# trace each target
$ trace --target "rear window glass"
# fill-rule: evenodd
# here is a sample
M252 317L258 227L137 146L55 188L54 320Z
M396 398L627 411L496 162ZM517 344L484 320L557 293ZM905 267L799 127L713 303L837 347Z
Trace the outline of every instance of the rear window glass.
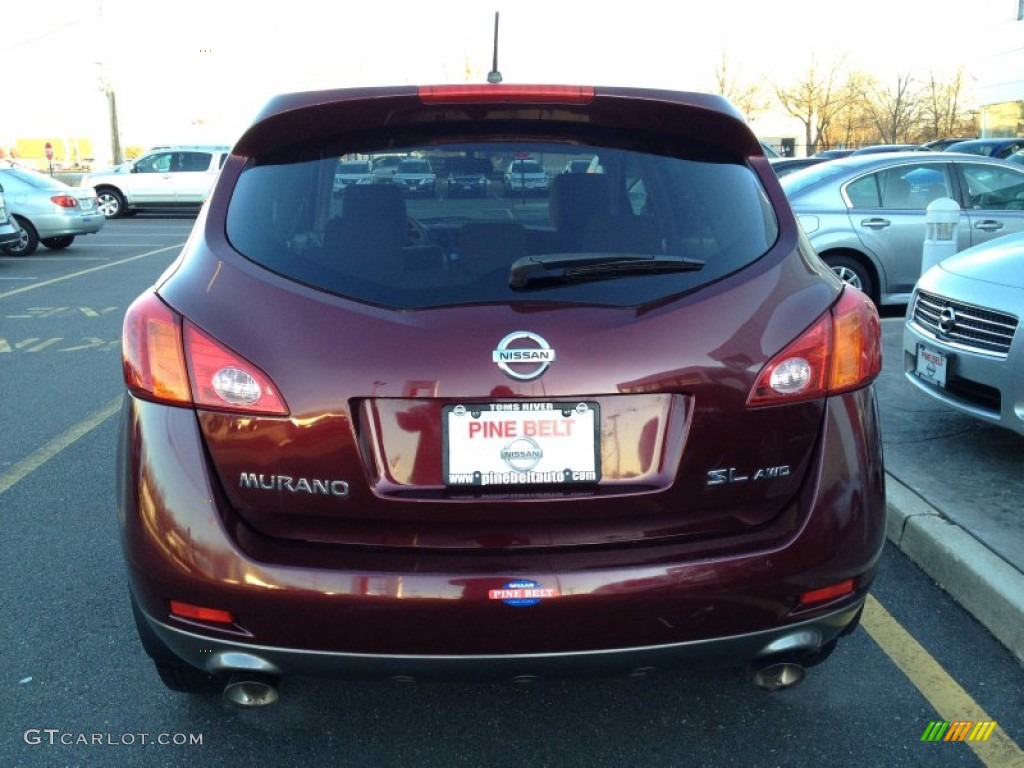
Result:
M5 170L4 174L33 188L42 190L49 189L62 189L66 186L63 183L42 174L23 171L13 168Z
M741 161L703 154L690 158L567 143L506 141L387 147L387 164L400 152L405 167L506 169L543 174L528 186L512 182L499 171L462 187L454 176L438 175L436 195L414 197L394 182L394 176L377 174L381 152L325 152L310 159L308 147L297 157L256 158L240 175L227 212L227 235L234 248L247 258L283 276L321 290L376 305L412 309L473 303L566 302L612 306L637 306L691 290L740 269L765 254L777 237L777 221L756 175ZM336 189L334 173L353 162L368 162L375 172L370 181ZM591 172L564 172L585 160Z

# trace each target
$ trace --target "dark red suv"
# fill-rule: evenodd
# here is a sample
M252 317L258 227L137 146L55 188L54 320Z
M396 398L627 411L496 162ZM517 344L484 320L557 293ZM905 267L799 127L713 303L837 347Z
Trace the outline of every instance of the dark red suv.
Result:
M139 634L166 685L180 691L222 690L239 703L269 703L280 676L328 673L377 677L480 676L505 678L646 669L687 663L750 666L763 688L789 686L856 626L884 541L884 480L873 380L880 369L879 320L869 299L836 279L805 240L755 136L727 101L708 95L637 89L498 85L343 90L285 95L272 101L234 148L179 260L126 314L124 329L125 402L120 442L119 514ZM487 195L411 199L386 178L331 194L338 164L380 155L422 158L443 169L470 158L499 169L529 158L551 174L549 196L507 195L501 174L487 176ZM586 159L588 173L560 173L574 161Z

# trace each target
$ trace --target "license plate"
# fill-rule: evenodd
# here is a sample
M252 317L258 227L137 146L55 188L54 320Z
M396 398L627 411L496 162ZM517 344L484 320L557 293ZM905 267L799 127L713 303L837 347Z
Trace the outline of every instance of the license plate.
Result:
M915 374L921 379L942 388L946 387L946 379L948 358L943 354L930 349L922 344L918 344L917 348Z
M598 404L594 402L506 402L482 404L457 404L445 406L442 415L443 434L444 480L448 486L522 486L578 484L593 484L600 480L600 417Z
M81 209L84 210L91 210L93 206L93 199L86 198L79 201Z

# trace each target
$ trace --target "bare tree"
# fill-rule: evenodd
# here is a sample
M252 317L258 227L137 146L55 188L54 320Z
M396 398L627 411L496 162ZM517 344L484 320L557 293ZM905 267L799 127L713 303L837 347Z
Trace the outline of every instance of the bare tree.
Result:
M923 88L922 98L921 119L919 124L920 140L926 141L943 137L949 137L973 135L977 134L976 114L963 104L964 94L963 71L959 69L947 80L941 80L932 72Z
M805 139L808 155L815 153L837 115L849 102L850 94L843 77L844 60L839 59L824 67L820 66L814 55L802 79L788 87L775 84L775 95L784 110L803 123L805 130Z
M920 96L914 87L914 80L910 73L896 75L896 81L887 88L873 79L865 82L862 94L864 107L870 115L880 141L887 144L905 143L910 135L916 130L922 107Z
M715 85L718 93L726 98L750 120L769 109L769 101L758 84L742 80L735 72L727 53L723 51L714 71Z
M864 108L861 95L872 77L864 72L854 71L847 74L843 87L845 91L842 106L837 109L833 118L821 138L821 147L854 147L875 142L875 132L870 115Z

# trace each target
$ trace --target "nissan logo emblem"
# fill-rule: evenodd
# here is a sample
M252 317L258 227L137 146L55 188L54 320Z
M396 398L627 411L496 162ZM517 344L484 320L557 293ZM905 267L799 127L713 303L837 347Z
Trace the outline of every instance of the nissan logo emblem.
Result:
M951 307L944 307L939 315L938 327L941 333L948 334L954 330L957 321L955 310Z
M555 359L555 352L542 337L534 333L523 331L509 333L501 340L492 354L492 359L504 373L513 378L525 381L537 378L543 374Z

